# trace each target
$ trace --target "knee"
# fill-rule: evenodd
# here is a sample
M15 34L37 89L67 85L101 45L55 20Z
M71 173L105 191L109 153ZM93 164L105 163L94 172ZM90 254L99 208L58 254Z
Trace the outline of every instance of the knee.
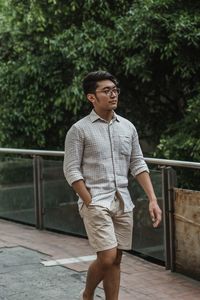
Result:
M115 265L116 257L114 256L108 256L110 257L106 257L99 259L99 262L101 266L104 270L108 269L114 265Z
M99 263L100 263L102 268L105 269L107 269L115 265L116 266L120 266L122 254L121 251L114 251L111 253L108 254L110 255L100 255L98 258Z

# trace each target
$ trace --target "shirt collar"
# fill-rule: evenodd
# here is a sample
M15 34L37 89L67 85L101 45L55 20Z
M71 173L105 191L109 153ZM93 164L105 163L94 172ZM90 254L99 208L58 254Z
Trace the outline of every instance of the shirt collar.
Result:
M90 118L92 123L100 119L101 121L102 119L105 123L105 120L100 117L94 110L94 108L89 115ZM113 116L112 121L116 121L115 120L119 122L120 122L118 115L114 112L113 111Z

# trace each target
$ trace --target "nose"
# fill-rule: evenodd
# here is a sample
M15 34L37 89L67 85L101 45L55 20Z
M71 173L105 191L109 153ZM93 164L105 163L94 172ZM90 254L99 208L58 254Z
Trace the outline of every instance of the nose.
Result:
M111 90L110 93L110 97L113 97L111 98L116 97L118 96L118 95L117 91Z

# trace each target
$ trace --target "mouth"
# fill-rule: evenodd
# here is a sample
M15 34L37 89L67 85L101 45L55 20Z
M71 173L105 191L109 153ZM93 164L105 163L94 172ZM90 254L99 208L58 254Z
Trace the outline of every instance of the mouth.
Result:
M117 100L113 100L108 102L111 104L117 104L118 101Z

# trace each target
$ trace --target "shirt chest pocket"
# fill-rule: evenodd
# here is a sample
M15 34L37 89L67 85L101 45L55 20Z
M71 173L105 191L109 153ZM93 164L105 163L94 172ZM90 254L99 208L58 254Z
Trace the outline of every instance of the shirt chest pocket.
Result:
M126 155L129 156L131 155L132 145L132 140L130 136L128 136L120 135L119 138L119 146L120 154Z

